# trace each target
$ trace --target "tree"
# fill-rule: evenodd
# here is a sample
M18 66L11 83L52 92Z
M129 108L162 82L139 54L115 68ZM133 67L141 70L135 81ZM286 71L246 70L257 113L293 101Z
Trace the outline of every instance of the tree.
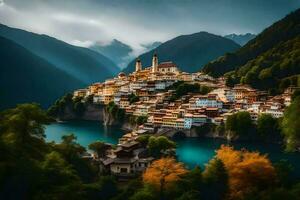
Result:
M99 141L95 141L97 142L94 142L88 145L88 148L96 153L98 157L104 157L106 153L107 148L108 150L108 145L107 145L103 142Z
M229 134L233 133L234 136L241 136L249 134L253 129L253 125L250 114L247 112L239 112L229 116L226 121L225 128L228 133L229 131Z
M142 189L136 192L133 196L128 199L131 200L156 200L158 199L156 194L155 193L156 191L152 188L148 186L147 188L147 186Z
M181 179L181 176L187 173L187 170L185 169L183 164L178 162L173 158L162 158L160 159L155 161L148 167L143 175L143 179L144 183L147 183L152 185L158 188L160 192L161 197L163 197L165 189L172 183L173 183Z
M292 101L298 97L300 96L300 90L299 89L295 91L294 92L291 97Z
M144 147L146 147L148 144L150 136L149 134L145 134L140 136L137 138L137 141Z
M66 106L71 105L72 105L73 101L73 94L69 93L67 93L67 94L60 98L61 99L56 100L56 102L52 105L51 106L47 111L47 113L48 115L53 117L57 117L58 115L63 113Z
M82 116L82 114L83 114L85 110L85 106L83 102L82 103L82 98L80 97L76 97L78 98L73 99L73 109L76 115L78 116Z
M38 104L20 104L15 108L4 111L0 114L0 131L1 137L5 135L4 142L11 145L15 148L15 151L18 151L23 154L29 153L38 156L41 152L45 146L43 144L45 135L44 132L44 125L50 122L49 118L44 111L40 108Z
M137 125L141 125L147 122L148 117L146 116L138 116L136 119L136 123Z
M219 200L224 199L227 193L228 189L228 174L222 161L223 160L221 160L217 158L212 158L206 166L205 170L203 173L203 180L205 189L204 190L205 196L209 199L215 200Z
M199 93L203 95L204 95L208 94L211 90L212 89L207 86L200 86Z
M155 137L156 136L151 136L149 139L147 148L148 147L150 154L156 157L160 156L163 150L164 151L168 149L171 149L176 147L176 143L170 140L166 137L165 136L161 136Z
M286 160L281 160L277 162L274 165L276 172L279 183L281 185L285 187L286 187L290 186L293 181L293 179L292 172L294 171L294 167Z
M178 82L177 84L173 84L173 88L175 89L175 92L170 98L172 101L177 99L183 96L184 95L188 94L189 92L193 93L201 91L200 90L200 85L196 83L197 84L188 84L184 82ZM205 89L204 87L202 92L206 92L206 87Z
M278 120L274 118L269 114L261 114L258 119L257 122L257 131L259 135L263 138L275 138L279 136L280 134L279 125Z
M198 166L196 166L196 167L184 175L182 180L181 180L180 184L181 188L183 186L185 190L190 190L199 191L201 190L202 182L202 172L200 167Z
M115 177L109 176L102 176L98 181L90 184L86 184L84 189L85 194L85 198L82 199L85 199L106 200L116 196L118 191L117 184Z
M121 200L128 199L134 195L137 191L139 192L142 188L143 190L146 188L143 188L143 183L141 179L139 178L137 179L133 179L127 182L126 186L122 188L122 189L118 194L117 196L112 199L113 200ZM137 197L136 199L138 199Z
M220 159L224 164L229 176L229 180L230 198L234 199L238 199L242 198L246 195L251 193L255 191L261 191L268 188L272 187L274 185L276 178L276 173L275 169L270 161L266 155L262 155L257 152L251 152L244 150L239 151L235 150L231 147L222 145L220 149L216 153L216 158Z
M6 199L19 199L23 198L30 199L79 199L83 197L79 195L82 191L82 183L73 165L68 162L63 155L55 149L53 143L47 144L44 140L44 124L48 123L49 119L44 111L36 104L22 104L15 108L4 111L0 114L0 132L1 154L3 151L7 154L0 157L0 181L1 183L0 196Z
M285 110L282 122L282 131L285 138L286 144L286 150L289 151L295 151L299 146L300 148L300 117L299 119L300 113L300 97L297 97L297 98L293 100L290 106Z
M170 199L178 199L191 198L197 196L199 197L199 194L202 193L202 188L203 184L202 179L202 172L200 168L201 167L196 166L195 168L189 171L185 174L180 177L182 178L172 184L165 192L165 195Z
M87 160L82 159L81 155L86 152L85 148L76 142L76 138L77 137L72 134L68 135L66 135L62 137L62 142L59 144L54 144L54 149L59 152L63 156L65 160L73 166L77 173L83 181L90 181L94 179L97 169L92 167L91 163Z
M119 108L118 105L117 105L112 101L110 102L109 102L108 106L107 104L105 108L108 113L113 117L118 120L123 121L125 116L125 112L124 110Z
M186 192L182 194L179 198L176 198L176 200L197 200L201 199L201 195L199 191L195 191L191 190L191 191Z
M233 86L239 82L239 80L237 80L233 77L234 75L234 73L229 73L226 77L226 78L225 82L226 86L231 87L235 87Z
M67 181L79 181L79 178L74 170L71 165L67 163L61 155L57 152L53 151L45 156L45 160L42 164L42 168L46 171L49 183L54 185L58 183L62 184L64 183L65 184L69 182Z
M133 93L131 93L128 97L130 105L131 104L139 101L139 97L137 96Z

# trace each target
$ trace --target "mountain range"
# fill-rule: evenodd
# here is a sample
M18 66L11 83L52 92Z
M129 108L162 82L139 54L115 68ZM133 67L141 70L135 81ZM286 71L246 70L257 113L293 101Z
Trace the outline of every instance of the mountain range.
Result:
M91 46L89 48L100 53L105 56L109 58L115 63L116 63L119 68L122 69L127 66L130 61L134 58L133 52L133 48L127 44L124 43L116 39L112 40L109 44L102 44L99 42L97 42ZM144 52L150 51L151 50L155 48L161 44L161 42L152 42L154 43L146 44L142 44L141 46L145 49Z
M243 46L251 40L257 36L255 34L247 33L245 34L233 34L225 35L224 37L232 40L238 44L242 46Z
M227 52L232 52L241 47L231 40L223 37L205 32L200 32L188 35L182 35L163 43L156 48L139 56L141 60L143 66L151 66L151 62L154 52L158 53L159 62L168 61L172 61L178 65L181 70L189 72L195 72L199 70L204 65L210 61L222 55ZM135 60L132 60L129 64L123 71L127 73L134 71L135 67Z
M0 109L16 106L16 104L28 102L37 102L46 107L50 105L59 97L66 93L75 89L75 88L84 86L85 84L62 70L57 68L46 60L38 56L21 46L10 40L0 36L0 58L1 62L0 69L1 70L0 77L0 83L1 87L0 92L0 101L1 99Z
M240 49L233 53L227 54L207 64L202 71L216 77L226 74L231 83L243 83L250 84L256 88L267 89L272 93L277 92L282 92L287 87L291 85L300 86L300 79L299 75L300 71L300 8L270 26Z
M13 28L0 24L0 36L7 38L22 46L34 54L44 59L50 63L58 69L64 71L79 80L86 84L90 84L90 83L103 80L116 74L119 70L117 66L108 58L98 53L87 48L80 47L74 46L46 35L42 35L26 31L19 29Z
M44 107L51 105L57 98L66 93L85 86L91 83L104 80L115 75L120 69L108 58L90 49L74 46L46 35L40 35L19 29L13 28L0 24L0 32L1 42L0 49L1 65L0 69L1 79L1 89L0 93L1 97L1 108L13 106L17 103L26 102L38 102Z

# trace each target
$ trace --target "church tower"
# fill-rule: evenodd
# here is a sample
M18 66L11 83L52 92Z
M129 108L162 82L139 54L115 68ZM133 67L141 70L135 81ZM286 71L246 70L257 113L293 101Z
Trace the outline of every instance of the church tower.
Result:
M158 71L158 58L156 52L153 56L152 63L152 71L153 73Z
M138 58L136 61L135 71L137 72L142 70L142 67L141 60Z

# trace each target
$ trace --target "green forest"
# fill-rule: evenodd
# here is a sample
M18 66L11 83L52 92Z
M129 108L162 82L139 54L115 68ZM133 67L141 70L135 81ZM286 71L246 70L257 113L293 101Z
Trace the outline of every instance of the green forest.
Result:
M235 52L233 53L228 53L218 59L207 64L202 71L216 77L224 75L229 79L228 84L229 85L236 83L245 83L250 84L256 88L268 90L273 93L277 92L281 92L290 85L298 85L298 77L300 64L299 59L300 46L299 41L300 30L299 26L300 20L300 8L267 28L255 38Z

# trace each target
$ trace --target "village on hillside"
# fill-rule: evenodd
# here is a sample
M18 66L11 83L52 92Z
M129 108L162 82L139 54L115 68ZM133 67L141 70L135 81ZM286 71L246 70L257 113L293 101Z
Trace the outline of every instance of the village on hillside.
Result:
M222 77L217 79L201 72L193 73L189 73L180 71L175 63L171 62L158 62L158 57L155 53L152 60L152 65L143 69L140 59L137 59L136 64L135 71L127 76L124 72L119 73L117 77L107 80L103 83L94 83L87 88L74 91L73 98L79 97L85 99L89 96L93 96L93 104L100 104L107 105L112 102L125 111L126 114L136 116L143 116L147 118L146 122L133 131L120 138L118 148L101 160L103 170L107 170L111 173L128 175L145 169L153 159L152 157L142 157L141 154L143 152L136 140L141 134L150 133L156 133L158 129L163 136L164 131L173 130L187 131L195 127L199 127L209 123L219 125L226 122L227 117L233 114L241 111L245 111L249 112L252 120L256 121L261 113L266 113L271 115L275 118L279 118L283 116L284 110L291 102L291 96L297 87L290 87L282 94L275 96L268 96L267 92L252 88L248 85L244 85L238 84L231 88L225 85L225 79ZM177 92L171 86L177 82L181 82L193 85L196 84L209 88L208 94L202 94L195 92L186 94L174 99L170 98ZM136 101L131 101L132 94L136 97Z

